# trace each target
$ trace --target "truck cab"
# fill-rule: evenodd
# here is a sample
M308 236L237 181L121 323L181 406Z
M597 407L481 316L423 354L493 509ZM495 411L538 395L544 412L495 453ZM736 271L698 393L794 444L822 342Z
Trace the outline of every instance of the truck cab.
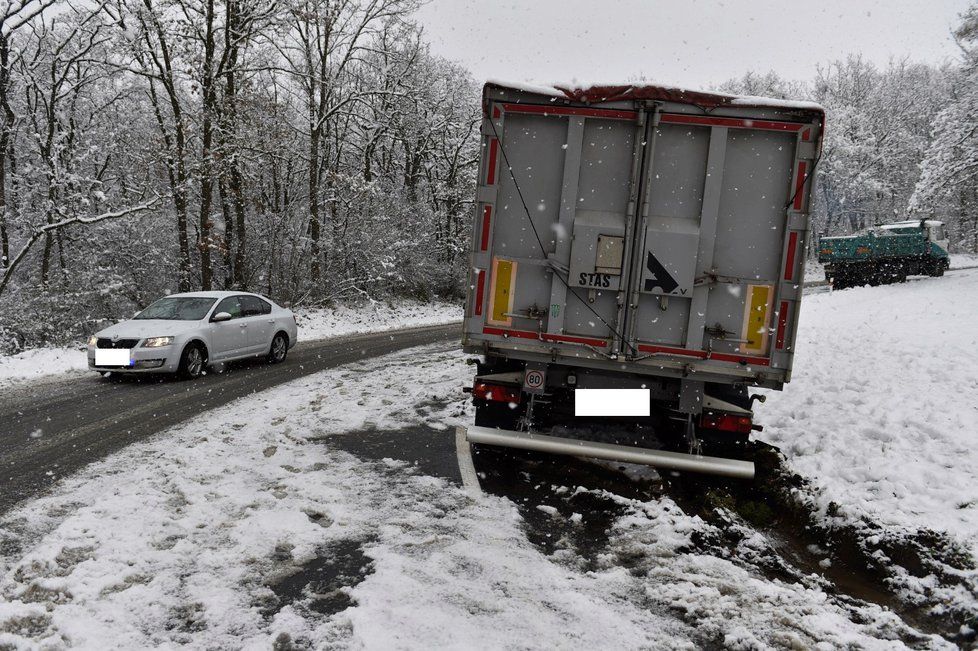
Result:
M927 237L928 241L938 248L937 255L943 254L943 257L947 257L949 252L949 240L947 236L943 222L930 222L926 227Z

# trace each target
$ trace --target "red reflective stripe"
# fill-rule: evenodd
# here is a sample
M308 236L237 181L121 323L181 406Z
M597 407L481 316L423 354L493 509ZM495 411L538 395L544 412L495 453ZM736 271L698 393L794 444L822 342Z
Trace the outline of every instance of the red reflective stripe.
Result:
M497 157L498 141L494 138L490 140L490 148L487 175L487 185L494 185L495 181L496 159Z
M810 129L805 129L802 133L802 140L805 141L810 141L811 137L811 129L809 128Z
M484 210L482 225L481 240L480 249L485 252L488 248L490 231L490 222L492 209L492 205L485 205Z
M800 123L764 120L756 120L740 118L711 117L681 114L661 114L660 122L676 124L686 124L700 126L716 126L736 128L768 130L791 132L796 132L808 126L804 123Z
M766 358L746 356L722 353L707 353L706 351L649 345L638 345L638 351L643 352L669 354L674 355L695 357L699 359L707 359L719 361L726 361L738 363L744 362L750 364L766 366L770 364L770 360Z
M788 248L784 274L784 279L789 281L793 279L794 271L794 264L797 246L797 232L792 231L789 236Z
M501 115L498 105L494 105L493 110L493 117L494 119L498 119Z
M504 110L513 113L536 114L548 116L570 116L568 115L602 118L619 119L636 119L638 114L636 111L624 110L569 107L528 104L507 103L503 105Z
M483 278L484 274L483 270L478 270L476 274L476 284L477 286L475 308L474 313L478 316L482 316L484 296L484 282Z
M807 165L806 161L799 161L798 168L798 172L796 177L793 210L801 210L804 197L803 190L806 179Z
M787 301L782 301L780 306L776 339L776 349L784 349L786 327L787 323L789 306Z
M490 335L513 337L558 343L576 343L600 347L606 347L608 344L606 340L592 338L546 333L499 328L487 326L483 328L483 334Z

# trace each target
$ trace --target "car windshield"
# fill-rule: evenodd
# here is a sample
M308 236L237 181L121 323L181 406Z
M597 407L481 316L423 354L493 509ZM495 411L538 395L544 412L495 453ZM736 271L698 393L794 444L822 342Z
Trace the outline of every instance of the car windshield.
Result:
M191 297L168 297L156 301L133 318L139 320L152 319L175 320L199 320L203 319L215 302L215 298Z

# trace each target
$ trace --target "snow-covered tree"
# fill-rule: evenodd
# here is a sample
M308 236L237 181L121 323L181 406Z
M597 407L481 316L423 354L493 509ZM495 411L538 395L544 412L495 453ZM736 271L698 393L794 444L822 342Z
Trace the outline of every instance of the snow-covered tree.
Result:
M961 24L955 33L963 54L962 66L951 74L950 91L944 99L942 110L934 117L932 139L920 167L920 177L910 202L910 208L915 214L940 218L947 222L952 245L963 250L978 252L978 3L963 15Z
M411 19L416 0L107 0L70 6L35 0L0 20L0 277L0 327L18 347L90 331L98 321L129 313L164 292L201 288L241 288L265 292L284 302L319 302L352 295L436 294L459 293L465 269L457 263L465 248L478 147L479 93L466 70L432 56Z

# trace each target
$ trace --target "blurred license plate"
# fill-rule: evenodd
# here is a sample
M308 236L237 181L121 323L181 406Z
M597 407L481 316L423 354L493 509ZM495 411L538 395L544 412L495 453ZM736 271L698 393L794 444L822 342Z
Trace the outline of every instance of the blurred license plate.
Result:
M131 349L95 349L95 366L132 366Z
M644 417L650 415L650 391L646 389L578 389L574 391L575 399L575 416L624 417Z

